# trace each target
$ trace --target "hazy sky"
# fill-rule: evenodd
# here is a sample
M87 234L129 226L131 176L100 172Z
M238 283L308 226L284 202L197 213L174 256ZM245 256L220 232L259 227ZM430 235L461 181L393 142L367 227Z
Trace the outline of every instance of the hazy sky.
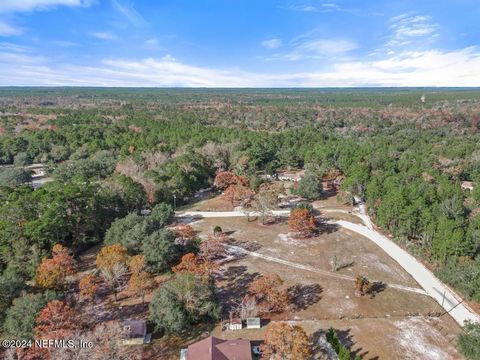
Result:
M153 0L145 1L109 0L0 0L0 85L176 86L221 87L433 86L480 86L480 0L438 0L434 1L406 0L389 1L371 0L302 1L288 0Z

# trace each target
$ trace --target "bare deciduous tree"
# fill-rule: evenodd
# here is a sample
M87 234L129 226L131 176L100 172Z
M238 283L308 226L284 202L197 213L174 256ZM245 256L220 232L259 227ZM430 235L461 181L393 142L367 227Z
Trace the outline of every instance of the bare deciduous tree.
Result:
M101 268L100 272L101 276L107 285L114 293L115 301L117 301L117 297L119 290L122 285L122 280L128 271L126 266L122 263L115 263L111 269Z
M53 348L51 352L51 358L61 360L108 360L112 359L127 360L137 360L141 359L141 350L130 347L123 346L122 341L126 335L124 328L117 322L110 322L97 325L93 330L85 332L76 332L72 339L81 339L84 343L91 342L93 346L91 348L86 346L82 347L78 346L70 348L66 347Z
M254 296L247 295L242 298L242 299L238 305L238 313L241 319L243 320L250 317L255 317L261 312L259 308L259 304Z

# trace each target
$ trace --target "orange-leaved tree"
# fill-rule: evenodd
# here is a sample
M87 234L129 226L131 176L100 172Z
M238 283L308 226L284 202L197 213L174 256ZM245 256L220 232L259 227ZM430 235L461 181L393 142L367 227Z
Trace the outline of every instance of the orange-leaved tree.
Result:
M311 352L308 337L302 327L295 325L290 325L286 323L279 322L268 325L264 338L264 343L261 347L262 351L262 358L266 359L283 360L305 360L309 358Z
M106 270L111 271L115 265L120 264L126 265L129 256L127 250L123 245L117 244L112 244L114 245L105 246L102 248L96 258L96 264L97 268Z
M246 178L242 176L239 176L229 171L223 171L217 173L214 181L214 186L220 190L224 190L230 186L239 184L245 186L246 186L248 182Z
M144 270L145 268L145 260L143 255L134 255L130 260L128 265L130 270L133 274L138 273Z
M199 246L199 255L202 259L207 260L212 260L216 258L224 256L226 252L225 244L224 244L228 237L226 234L222 233L218 235L212 234L208 234L207 239L202 240Z
M100 251L96 258L96 264L104 281L113 292L116 301L119 290L122 284L122 280L127 273L127 263L129 258L127 250L125 247L119 244L114 244L112 245L103 247Z
M366 277L361 275L357 275L355 281L355 295L358 296L363 296L369 294L372 290L373 285Z
M173 267L172 266L172 271L176 273L180 273L187 272L202 276L210 276L218 268L216 264L208 259L204 259L192 253L188 253L183 255L180 263Z
M128 282L127 286L127 290L137 296L141 296L142 300L142 304L144 304L145 298L146 293L150 290L154 288L156 284L152 275L145 271L141 271L137 272L134 272L131 276Z
M302 237L307 237L311 235L316 232L317 228L317 224L314 216L310 210L305 208L296 208L291 211L290 216L288 221L289 229L293 232Z
M175 230L175 232L177 236L180 240L183 245L185 245L189 242L194 240L196 237L196 233L192 226L187 224L180 224Z
M56 300L52 300L41 310L36 319L36 326L34 330L35 337L41 339L62 339L72 334L78 327L78 323L76 320L76 315L74 310L63 301Z
M85 300L90 301L94 299L98 291L99 287L99 280L97 276L93 274L87 274L80 279L79 284L79 290L81 299Z
M246 186L241 184L236 184L234 185L230 185L223 193L222 197L233 205L233 206L238 205L244 205L250 202L254 196L254 192Z
M281 312L285 310L288 304L288 293L286 289L282 287L284 281L276 274L269 273L271 274L266 274L258 278L251 283L248 289L248 293L255 298L259 307L259 311L262 313Z
M69 253L67 248L57 243L52 249L52 258L44 258L38 267L36 273L36 283L43 288L48 289L63 289L66 284L67 277L75 272L75 263L73 258Z

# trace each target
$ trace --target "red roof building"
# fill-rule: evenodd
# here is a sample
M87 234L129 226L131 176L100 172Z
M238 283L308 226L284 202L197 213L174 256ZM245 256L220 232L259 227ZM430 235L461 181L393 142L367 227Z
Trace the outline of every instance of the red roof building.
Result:
M229 340L223 340L212 336L189 346L186 356L186 360L252 360L252 351L250 341L245 339Z

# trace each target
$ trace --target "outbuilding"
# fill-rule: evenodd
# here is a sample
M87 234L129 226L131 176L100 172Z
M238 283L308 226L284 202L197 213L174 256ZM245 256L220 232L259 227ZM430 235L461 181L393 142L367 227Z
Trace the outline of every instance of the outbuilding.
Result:
M122 340L123 345L141 345L147 343L149 343L151 338L151 334L147 334L147 328L145 320L128 320L121 323L125 334L123 341Z
M242 330L242 320L239 318L232 318L229 323L229 329L233 331L238 330Z
M261 325L261 319L257 317L253 317L251 318L247 318L247 329L260 329Z

